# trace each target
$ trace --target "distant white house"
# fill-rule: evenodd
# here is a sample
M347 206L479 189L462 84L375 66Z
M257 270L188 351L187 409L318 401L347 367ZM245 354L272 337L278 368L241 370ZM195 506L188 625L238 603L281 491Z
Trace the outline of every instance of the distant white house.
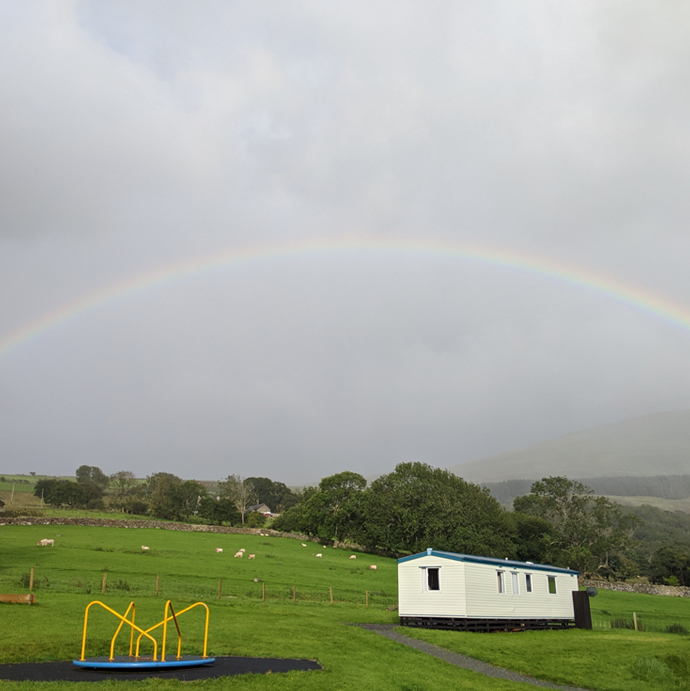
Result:
M258 504L247 507L247 513L252 512L257 512L262 514L266 516L272 516L270 508L265 504Z
M482 631L530 628L564 628L573 624L574 610L572 593L578 590L578 571L547 565L438 551L429 548L424 552L398 559L398 583L399 615L402 625L432 628L452 628Z

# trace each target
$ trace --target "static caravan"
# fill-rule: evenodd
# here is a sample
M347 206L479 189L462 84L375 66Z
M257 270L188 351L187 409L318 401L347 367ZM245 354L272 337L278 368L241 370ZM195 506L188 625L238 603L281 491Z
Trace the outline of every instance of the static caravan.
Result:
M546 565L439 551L429 548L424 552L398 559L398 585L399 617L402 625L430 628L447 628L480 631L527 629L566 628L574 624L573 592L578 592L578 571Z

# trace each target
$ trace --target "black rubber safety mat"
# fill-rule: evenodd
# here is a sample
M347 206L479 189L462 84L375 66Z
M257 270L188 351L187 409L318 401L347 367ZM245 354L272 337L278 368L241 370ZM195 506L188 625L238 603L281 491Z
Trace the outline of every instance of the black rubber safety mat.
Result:
M0 679L16 681L91 681L96 682L114 679L134 681L152 678L171 678L189 681L252 673L261 674L295 671L318 670L323 668L314 660L294 659L239 657L216 657L216 661L211 665L167 671L135 672L102 672L79 668L73 665L71 661L31 663L21 663L0 665Z

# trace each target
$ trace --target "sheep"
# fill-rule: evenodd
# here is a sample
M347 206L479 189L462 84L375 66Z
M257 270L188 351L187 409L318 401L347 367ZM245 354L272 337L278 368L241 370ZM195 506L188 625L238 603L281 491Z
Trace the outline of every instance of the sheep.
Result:
M368 568L371 570L377 570L377 565L370 565Z
M318 553L314 556L317 558L322 558L322 553Z
M234 554L235 559L236 558L242 558L244 553L241 551L239 551Z
M46 546L51 545L49 546L54 546L54 540L52 539L43 539L38 542L38 546Z
M223 548L215 548L216 553L223 553Z
M148 546L142 545L141 548L144 551L149 551L150 548Z
M307 547L307 544L305 543L301 543L302 545L302 547Z
M244 553L246 552L246 549L244 548L242 548L238 551Z
M356 555L352 555L348 558L351 560L356 560Z
M248 559L255 559L255 554L249 554L248 557Z

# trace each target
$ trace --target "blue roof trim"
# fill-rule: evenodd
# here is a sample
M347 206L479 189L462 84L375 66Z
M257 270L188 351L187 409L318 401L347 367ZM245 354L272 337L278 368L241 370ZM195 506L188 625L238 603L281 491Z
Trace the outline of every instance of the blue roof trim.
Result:
M547 571L553 573L557 573L575 575L579 575L579 571L548 565L530 563L519 561L453 553L428 549L424 552L407 556L396 560L401 563L428 556L432 556L462 562L486 564L506 568L521 568L534 571Z

